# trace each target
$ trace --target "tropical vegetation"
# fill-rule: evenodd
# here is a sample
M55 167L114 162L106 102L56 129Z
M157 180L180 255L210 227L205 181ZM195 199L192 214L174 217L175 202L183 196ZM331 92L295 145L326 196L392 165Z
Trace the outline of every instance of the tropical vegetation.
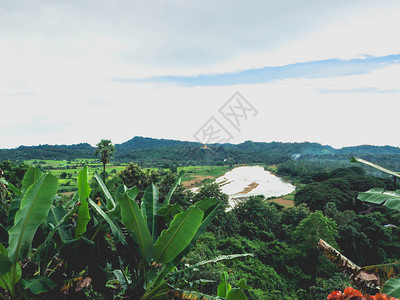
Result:
M52 169L50 161L37 158L27 164L7 161L0 162L2 173L0 181L0 287L3 299L29 298L58 299L192 299L246 299L325 299L329 296L347 298L358 293L349 293L349 287L359 290L363 297L397 297L396 291L399 285L394 277L400 269L395 262L400 260L400 213L397 208L399 182L392 179L399 173L388 170L397 167L396 154L370 154L383 168L356 158L352 161L364 162L356 166L345 158L347 154L306 154L294 157L288 151L283 161L271 156L262 163L266 168L291 181L298 186L291 206L278 205L280 199L266 199L262 196L253 196L228 210L228 197L217 184L206 180L196 194L182 185L182 179L194 181L194 166L179 165L179 160L155 160L151 169L141 167L149 162L122 164L104 180L98 173L83 164L96 164L88 158L79 162L79 168L70 169L73 163L64 162L65 169ZM275 148L269 146L246 143L236 152L241 154ZM67 180L71 182L70 191L76 186L74 194L64 193L63 183ZM230 167L221 160L222 165L211 171L217 173ZM281 151L288 145L276 144L272 145ZM148 143L140 152L153 151ZM380 281L370 281L372 274ZM319 149L314 144L307 149ZM178 146L172 142L171 149ZM69 179L70 170L74 172Z

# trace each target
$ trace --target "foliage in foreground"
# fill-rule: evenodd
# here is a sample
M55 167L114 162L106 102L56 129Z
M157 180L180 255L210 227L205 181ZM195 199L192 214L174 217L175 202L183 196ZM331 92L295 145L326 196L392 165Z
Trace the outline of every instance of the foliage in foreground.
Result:
M399 262L393 262L386 264L374 265L365 267L361 269L357 266L360 270L365 270L378 279L373 281L379 282L382 286L377 288L391 296L386 296L378 295L373 298L370 296L365 296L371 298L364 298L367 299L396 299L390 297L400 297L400 277L395 277L400 274L399 269ZM400 190L391 191L387 191L384 189L378 188L374 188L368 191L363 192L358 195L359 200L375 205L379 205L391 209L400 211ZM400 175L399 173L390 170L360 158L352 157L350 161L358 163L363 163L388 174L394 177L394 182L393 186L396 187L396 180ZM344 295L340 292L333 292L328 297L328 299L351 299L351 297ZM335 249L334 257L339 257L342 255L337 251ZM362 297L361 293L357 291L359 293L358 297Z
M128 188L122 185L117 190L114 196L107 190L99 175L94 176L103 190L105 201L100 200L96 203L89 198L90 190L87 166L80 173L78 179L78 190L71 200L65 201L57 195L58 179L49 173L43 174L38 168L30 167L24 176L21 190L0 177L2 185L14 193L15 197L10 201L5 198L0 199L4 208L0 220L0 286L6 293L1 297L14 299L29 298L38 295L43 298L80 298L88 292L94 297L108 299L112 298L129 297L133 299L166 299L169 292L180 289L185 269L192 269L203 264L232 259L247 255L227 255L178 270L177 266L194 246L218 212L219 206L216 200L209 198L196 202L184 210L177 204L170 203L173 192L180 183L182 173L178 178L162 204L159 200L159 191L153 183L144 191L142 199L136 199L140 192L137 187Z

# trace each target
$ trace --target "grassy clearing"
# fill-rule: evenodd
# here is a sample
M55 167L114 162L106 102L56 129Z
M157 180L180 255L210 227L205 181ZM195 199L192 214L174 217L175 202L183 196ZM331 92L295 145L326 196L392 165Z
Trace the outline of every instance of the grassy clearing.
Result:
M272 173L276 173L277 171L278 170L276 165L270 165L266 167L266 170L271 172Z
M223 175L232 168L228 166L187 166L183 167L179 167L178 170L184 170L185 172L182 180L184 186L188 188L195 187L200 185L206 181L212 181L218 177Z
M287 195L273 199L269 200L270 202L274 202L284 206L285 207L294 207L294 199L295 191Z

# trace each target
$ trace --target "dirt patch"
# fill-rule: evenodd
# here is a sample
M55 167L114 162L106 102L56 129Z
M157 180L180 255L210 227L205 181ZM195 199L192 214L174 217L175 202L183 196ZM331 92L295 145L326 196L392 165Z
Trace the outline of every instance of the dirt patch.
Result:
M282 198L278 198L270 200L272 202L274 202L278 204L282 205L286 207L292 207L294 206L294 202L293 200L285 199L285 197L280 197Z
M187 181L182 182L182 185L186 188L191 188L195 187L197 183L201 183L204 179L212 179L215 177L211 176L199 176L193 175L196 177L192 179Z
M252 182L252 183L248 185L248 186L243 189L244 190L235 194L236 195L242 194L246 194L248 193L257 187L259 184L255 182Z

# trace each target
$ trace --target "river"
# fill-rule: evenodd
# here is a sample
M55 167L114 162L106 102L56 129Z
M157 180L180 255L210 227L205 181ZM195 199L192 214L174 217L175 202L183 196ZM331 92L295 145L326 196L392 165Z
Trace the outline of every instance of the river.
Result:
M276 197L288 194L295 190L295 186L283 180L260 166L243 166L241 167L237 167L226 173L222 176L216 179L216 182L220 184L222 192L229 195L230 206L232 207L239 201L253 195L264 195L266 198L276 196Z

